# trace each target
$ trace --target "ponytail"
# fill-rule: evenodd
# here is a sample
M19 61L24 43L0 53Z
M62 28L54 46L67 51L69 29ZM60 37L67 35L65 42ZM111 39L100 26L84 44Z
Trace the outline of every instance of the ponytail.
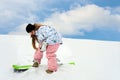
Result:
M32 45L34 49L37 49L36 44L36 40L38 42L37 36L35 35L31 35L32 41Z

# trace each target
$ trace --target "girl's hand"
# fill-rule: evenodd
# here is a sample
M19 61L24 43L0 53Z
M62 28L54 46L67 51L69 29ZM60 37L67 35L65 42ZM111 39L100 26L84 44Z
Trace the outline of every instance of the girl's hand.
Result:
M34 49L37 51L38 51L38 48Z
M40 50L41 46L40 44L38 47L39 48L34 49L37 51Z

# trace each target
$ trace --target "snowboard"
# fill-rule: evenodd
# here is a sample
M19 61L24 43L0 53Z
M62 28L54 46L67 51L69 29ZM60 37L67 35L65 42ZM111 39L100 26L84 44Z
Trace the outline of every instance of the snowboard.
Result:
M12 65L12 66L14 70L14 72L22 72L27 70L31 67L33 66L31 65L14 65L16 64Z
M16 64L12 65L14 72L23 72L31 68L33 66L31 65L19 65ZM75 62L70 62L66 64L75 65ZM65 65L63 63L59 63L58 66L60 66Z

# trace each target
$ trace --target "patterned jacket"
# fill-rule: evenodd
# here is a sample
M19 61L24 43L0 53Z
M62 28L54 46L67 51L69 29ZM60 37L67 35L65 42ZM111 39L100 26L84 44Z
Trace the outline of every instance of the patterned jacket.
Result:
M62 44L62 36L59 34L61 33L59 33L52 27L45 25L46 26L42 26L36 31L35 32L36 35L40 44L43 42L46 42L48 44L54 44L58 43Z

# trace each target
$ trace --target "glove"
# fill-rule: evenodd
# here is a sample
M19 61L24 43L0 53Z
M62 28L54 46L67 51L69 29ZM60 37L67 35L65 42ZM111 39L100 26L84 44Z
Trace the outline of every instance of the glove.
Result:
M45 42L43 42L41 46L40 51L44 51L42 52L46 51L47 43Z

